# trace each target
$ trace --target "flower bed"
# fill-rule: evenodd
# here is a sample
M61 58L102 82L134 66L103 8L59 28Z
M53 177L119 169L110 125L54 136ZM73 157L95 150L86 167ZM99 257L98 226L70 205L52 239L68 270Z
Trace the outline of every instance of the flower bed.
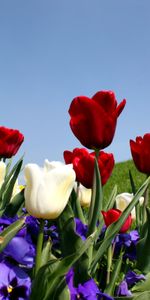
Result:
M123 100L118 106L114 93L110 91L99 91L91 98L80 96L73 99L69 109L71 130L81 143L82 147L64 151L64 163L55 161L51 162L46 159L43 168L31 162L23 167L25 186L20 186L18 182L19 175L22 170L23 157L13 166L11 158L17 153L24 139L23 135L17 130L0 127L0 154L1 158L0 165L0 282L0 299L22 300L26 299L37 300L68 300L83 299L92 300L96 299L103 300L124 299L143 300L150 299L150 254L149 250L150 232L149 186L150 182L149 176L137 192L131 172L130 179L133 194L125 193L118 195L116 185L112 190L108 199L104 203L103 187L110 178L115 163L113 154L104 152L105 148L110 145L114 137L118 118L125 106L127 100ZM140 172L149 175L150 171L150 134L146 133L143 137L137 137L135 141L131 140L130 145L132 155L135 165Z

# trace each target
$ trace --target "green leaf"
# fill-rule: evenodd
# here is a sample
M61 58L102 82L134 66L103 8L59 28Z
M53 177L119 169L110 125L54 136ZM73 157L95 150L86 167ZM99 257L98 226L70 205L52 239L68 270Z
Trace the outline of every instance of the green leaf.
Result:
M56 290L54 294L54 296L52 296L52 300L71 300L71 297L69 289L65 279L63 279L60 283Z
M85 223L85 219L82 208L80 202L78 198L78 189L79 187L77 183L77 194L73 188L70 199L71 204L74 214L74 216L82 221L82 223L86 224Z
M130 290L134 293L139 293L143 292L148 291L150 292L150 274L149 272L146 276L146 280L138 282L135 286L134 284L134 287Z
M57 223L58 221L59 232L61 232L60 239L61 248L62 252L62 256L65 257L74 253L82 246L84 242L83 241L77 233L76 234L75 227L76 227L74 219L74 214L72 209L70 203L69 203L59 218L58 219ZM83 280L89 278L88 272L89 266L89 257L88 253L84 253L75 266L76 272L77 274L78 272L78 280Z
M132 193L135 194L136 192L136 188L133 177L131 171L132 170L129 170L129 174L130 182L132 190Z
M127 297L123 296L124 297L114 297L115 300L133 300L133 299L132 295L131 297Z
M110 196L108 200L108 202L105 202L103 210L106 211L114 207L114 205L117 193L117 185L115 185Z
M9 203L11 198L14 186L20 172L22 165L23 161L22 157L16 164L13 168L12 170L6 178L6 179L3 184L0 191L1 206L1 210L5 209L7 204Z
M142 293L140 293L140 294L133 297L133 300L150 300L150 292L146 291Z
M34 300L36 299L41 300L45 300L54 299L52 298L54 294L54 293L58 286L60 282L69 270L71 266L75 264L75 263L83 254L90 246L92 244L95 237L95 234L92 235L88 237L88 238L82 246L78 248L78 250L73 254L64 258L65 259L59 260L53 260L55 261L49 263L41 268L40 269L33 283L32 290L30 298L30 300Z
M3 213L8 217L14 217L22 206L24 202L25 198L24 200L24 190L21 191L21 192L14 196L14 197L10 203L6 206L6 208Z
M45 242L42 250L41 261L41 266L45 265L49 260L50 259L51 249L51 243L50 238L49 240Z
M147 215L147 219L146 223L143 228L143 233L138 243L137 244L137 268L142 271L140 272L146 273L150 272L150 208L146 208Z
M0 253L1 253L10 241L17 233L22 227L24 225L25 221L25 217L23 218L22 218L16 221L10 225L5 229L1 232L0 237Z
M6 174L5 176L6 178L9 173L12 163L13 158L10 158L6 166Z
M60 239L62 254L63 257L73 254L83 243L82 239L77 235L75 231L75 227L74 214L70 204L69 202L65 209L57 220L58 228L59 228L59 232L61 232Z
M9 172L6 171L6 177L4 182L1 188L0 193L0 198L2 193L3 195L3 191L4 192L7 185L11 178L21 162L23 161L23 155L13 167L11 171L10 171L8 175L7 173ZM10 165L8 168L9 170Z
M150 182L150 177L149 177L140 188L135 195L130 203L123 212L121 216L117 221L113 223L109 226L108 227L106 231L105 237L98 250L93 260L91 268L92 268L92 274L95 270L95 268L97 264L109 246L111 244L112 240L119 231L122 226L129 215L134 207L138 202L140 197L142 196L144 192L147 188Z

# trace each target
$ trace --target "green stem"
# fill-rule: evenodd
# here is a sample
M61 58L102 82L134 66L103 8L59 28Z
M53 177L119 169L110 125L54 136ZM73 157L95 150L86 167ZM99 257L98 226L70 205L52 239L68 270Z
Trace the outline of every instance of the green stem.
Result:
M102 208L102 188L101 181L100 172L98 164L98 159L99 153L98 149L97 152L95 149L95 159L94 170L93 183L92 194L91 203L89 211L88 222L88 231L87 236L88 236L94 232L98 221L100 212Z
M149 186L148 186L144 194L144 206L146 207L148 205L149 199Z
M114 292L116 285L117 280L118 282L118 277L120 277L120 272L122 264L123 254L123 252L121 252L119 257L116 262L114 266L113 272L112 272L110 280L108 285L107 285L105 290L103 291L106 293L110 295L111 296L115 295L114 294Z
M95 149L95 154L97 161L99 156L100 150L99 149Z
M142 221L143 225L146 221L147 216L146 215L146 208L149 202L149 185L145 191L144 196L143 194L144 198L143 209L142 215L142 219L143 223Z
M110 245L108 249L107 260L107 273L106 284L108 285L110 281L111 268L112 262L112 245Z
M36 251L35 267L35 276L36 276L39 269L41 265L41 257L43 244L44 232L44 221L42 218L40 221L40 225L38 237Z
M81 209L81 205L79 199L79 182L77 185L77 189L76 204L76 210L78 217L82 222L83 223L85 224L86 223L85 220L82 208Z

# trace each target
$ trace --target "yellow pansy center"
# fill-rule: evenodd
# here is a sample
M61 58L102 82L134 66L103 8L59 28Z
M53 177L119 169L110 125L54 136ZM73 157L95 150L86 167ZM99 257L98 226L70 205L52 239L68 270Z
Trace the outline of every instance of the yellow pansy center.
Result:
M11 293L13 289L13 288L10 284L7 288L8 293Z

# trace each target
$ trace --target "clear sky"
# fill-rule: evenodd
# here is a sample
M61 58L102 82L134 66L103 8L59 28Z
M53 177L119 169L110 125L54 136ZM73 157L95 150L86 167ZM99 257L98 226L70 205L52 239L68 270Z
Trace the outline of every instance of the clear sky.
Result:
M68 111L70 103L75 96L82 95L91 96L100 90L113 90L119 103L124 97L128 102L118 121L115 137L111 145L105 151L114 153L116 162L131 159L129 140L150 131L150 0L144 0L34 0L0 0L0 125L19 129L25 136L25 141L17 155L18 159L25 151L25 163L30 162L42 164L45 158L52 160L63 160L63 151L67 149L71 150L76 147L82 147L71 131L69 124L69 116Z

